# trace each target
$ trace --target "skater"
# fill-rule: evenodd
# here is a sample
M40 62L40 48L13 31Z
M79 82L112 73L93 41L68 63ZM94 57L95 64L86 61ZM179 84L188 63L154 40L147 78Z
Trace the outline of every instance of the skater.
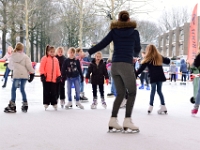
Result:
M176 66L174 62L172 62L170 66L170 67L169 71L171 76L170 81L171 81L170 83L171 85L172 81L173 79L176 84L176 70L177 70Z
M148 68L147 66L141 74L139 78L140 78L141 86L140 85L139 89L144 89L144 79L146 82L146 87L147 85L146 90L150 90L148 76ZM143 59L144 59L145 55L145 50L144 52L143 50L141 54ZM140 62L142 61L141 59Z
M184 59L182 59L181 62L180 71L182 76L181 77L181 83L179 84L183 85L186 85L186 78L188 70L187 69L187 65Z
M23 52L24 50L24 45L21 43L17 43L15 47L14 52L11 56L9 62L8 66L10 70L13 70L13 81L11 91L11 99L8 105L5 109L4 112L9 113L15 113L16 111L16 107L15 103L16 97L16 88L17 90L19 83L20 85L20 91L22 95L22 106L21 108L23 112L27 112L28 108L28 103L25 90L25 85L28 79L28 82L32 82L32 81L34 78L34 72L35 72L32 66L32 64L30 58Z
M57 93L58 91L57 96L57 101L60 97L60 102L62 109L65 104L65 81L61 81L63 82L60 82L56 85L58 86L57 89L58 90ZM60 71L61 73L62 66L66 58L64 55L64 48L62 47L58 47L56 50L56 58L57 58L59 62Z
M107 107L104 96L104 80L106 80L106 83L108 86L109 78L105 63L104 63L102 58L102 54L101 52L97 52L95 53L95 57L92 61L92 62L89 67L88 70L86 77L86 83L88 83L88 80L91 79L92 88L93 92L93 102L91 106L91 109L96 109L98 103L97 102L97 85L99 88L101 99L102 106L105 108Z
M111 82L111 92L107 94L107 97L114 97L115 96L116 98L116 90L113 79L111 73L111 68L112 64L110 59L108 59L107 62L106 67L108 72L109 78Z
M52 46L47 45L46 47L46 51L45 53L46 55L42 57L39 70L42 83L43 87L43 104L46 110L50 104L54 107L55 110L57 110L57 83L59 83L61 79L61 75L60 70L58 59L55 56L55 48Z
M196 113L197 115L200 103L200 77L199 79L199 83L198 90L195 100L194 108L192 109L191 113L195 115ZM193 64L195 67L199 69L200 72L200 41L199 43L199 51L195 59Z
M141 65L137 72L136 73L137 77L147 66L149 70L150 81L151 85L150 103L149 110L148 108L148 113L151 113L153 109L154 96L155 96L156 89L157 87L157 92L160 98L161 103L161 107L158 111L159 115L160 114L163 112L167 113L167 108L166 110L165 104L164 97L162 93L162 83L167 80L166 79L163 70L162 65L163 63L168 64L170 63L170 59L169 58L165 58L161 55L160 55L158 51L154 45L151 44L146 47L146 55L144 59L142 60Z
M63 66L62 67L62 75L63 81L67 79L67 87L68 99L68 103L65 107L67 108L65 109L72 108L72 92L71 94L72 88L72 84L74 84L75 88L76 96L75 94L76 102L76 106L80 108L80 109L84 109L80 102L80 77L82 83L84 79L82 72L81 65L80 67L80 62L79 60L75 58L75 55L76 49L72 47L68 49L68 57L64 62Z
M103 49L104 48L113 41L114 46L114 50L112 58L112 63L111 72L116 88L117 95L113 105L112 114L108 125L110 130L114 129L121 130L122 126L118 124L117 117L118 112L126 92L127 89L128 91L128 101L127 99L125 118L123 124L124 131L125 130L130 129L134 131L139 131L139 128L134 125L131 118L133 106L135 101L136 93L136 80L135 73L133 70L133 57L138 57L139 54L141 49L139 32L135 29L137 25L135 21L130 21L129 14L127 11L121 11L118 16L118 20L114 22L111 23L111 30L103 40L99 43L90 49L88 51L83 57L89 55L91 55L96 52Z
M10 69L8 67L9 60L13 51L13 49L10 45L9 47L8 45L7 52L4 57L0 59L1 61L5 61L7 62L3 65L7 67L6 68L4 75L4 85L3 83L2 88L5 88L7 84L8 77L10 72Z
M82 71L83 73L83 68L84 70L83 65L85 65L89 66L90 64L90 62L86 61L84 61L82 57L81 58L83 51L81 48L77 48L76 51L76 53L77 57L75 58L79 59ZM89 98L85 97L84 88L84 82L81 82L81 75L80 77L80 98L81 102L86 102L89 100L87 99Z

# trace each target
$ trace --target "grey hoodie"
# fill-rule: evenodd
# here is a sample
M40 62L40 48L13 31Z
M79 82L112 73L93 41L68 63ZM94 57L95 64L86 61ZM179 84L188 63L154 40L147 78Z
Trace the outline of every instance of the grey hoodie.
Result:
M10 70L13 70L13 79L28 79L30 73L34 73L34 68L33 70L32 64L30 59L27 55L22 52L23 53L18 52L14 52L11 56L10 58L10 62L9 62L8 66Z

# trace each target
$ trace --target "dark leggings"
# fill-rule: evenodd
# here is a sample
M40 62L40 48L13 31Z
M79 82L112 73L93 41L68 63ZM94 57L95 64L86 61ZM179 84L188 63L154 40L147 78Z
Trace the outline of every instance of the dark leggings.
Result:
M117 117L118 112L121 104L125 96L127 89L128 97L126 106L126 110L125 117L131 117L136 95L136 81L135 72L132 64L121 62L114 62L116 63L112 63L111 72L114 82L116 87L117 95L114 102L112 112L112 117Z
M92 84L93 94L93 98L97 98L97 86L99 86L99 91L102 99L103 97L104 99L104 88L103 84L98 85L94 84Z
M176 81L176 74L171 74L171 82L174 78L175 83Z
M187 72L182 72L181 82L182 80L182 82L185 81L186 83L186 76Z
M50 104L53 105L57 104L57 84L52 82L43 82L43 104L50 105Z
M149 86L148 75L148 73L146 72L142 72L140 76L140 80L142 85L144 85L144 79L147 85L148 86Z

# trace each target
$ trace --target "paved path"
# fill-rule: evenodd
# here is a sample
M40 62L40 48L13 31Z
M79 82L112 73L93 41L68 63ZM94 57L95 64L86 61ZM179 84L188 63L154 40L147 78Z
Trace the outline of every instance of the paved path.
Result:
M199 131L200 125L200 114L193 118L190 113L193 106L190 104L189 99L192 94L192 84L190 83L185 86L164 84L163 89L164 96L166 101L166 105L168 109L168 115L158 115L157 111L159 107L159 99L156 94L153 113L149 116L147 112L150 92L145 90L138 90L136 102L135 104L132 118L134 123L139 127L141 132L136 134L108 133L108 123L114 98L108 98L106 99L108 107L106 110L99 104L97 110L91 110L90 107L92 100L91 84L85 86L85 91L89 98L89 102L83 104L86 109L82 110L75 108L68 110L59 108L56 112L51 106L45 112L42 103L42 90L41 83L37 77L31 84L27 83L26 88L29 105L28 113L22 113L20 109L21 105L21 96L19 91L17 91L17 114L5 114L3 111L7 105L10 98L11 81L9 79L8 86L4 89L0 89L0 150L178 150L194 150L199 149L200 143L200 135ZM121 125L124 118L125 109L120 109L118 118ZM110 86L105 86L105 94L109 93Z

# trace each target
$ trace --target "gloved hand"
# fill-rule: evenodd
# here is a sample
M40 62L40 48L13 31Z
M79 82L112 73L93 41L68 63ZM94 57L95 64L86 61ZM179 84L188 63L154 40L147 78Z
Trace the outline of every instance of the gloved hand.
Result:
M42 82L46 82L46 78L44 74L42 74L41 76L40 74L41 80Z
M85 80L86 84L90 83L89 82L89 79L87 77Z
M108 86L109 80L109 79L106 79L106 83Z
M5 68L8 64L9 63L4 63Z
M28 82L29 82L29 83L33 81L35 74L30 74Z
M60 76L59 75L56 79L56 83L58 83L62 82L62 77Z
M82 75L81 78L81 84L84 80L84 77Z

